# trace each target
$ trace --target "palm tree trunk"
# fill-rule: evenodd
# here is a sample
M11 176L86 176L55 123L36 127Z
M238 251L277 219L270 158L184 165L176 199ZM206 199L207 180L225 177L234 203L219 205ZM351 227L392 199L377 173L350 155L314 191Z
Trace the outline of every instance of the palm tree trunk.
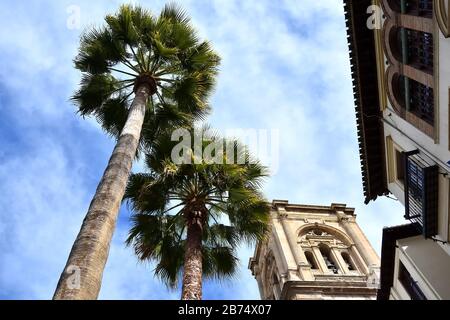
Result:
M120 206L134 158L136 154L148 99L151 89L145 85L141 85L136 91L134 100L131 106L128 118L118 140L103 176L98 186L80 230L70 253L68 260L59 280L53 299L97 299L100 290L103 271L108 257L110 244L113 235Z
M202 251L201 253L202 245L202 230L200 225L196 223L192 223L188 222L186 244L184 267L182 294L181 300L202 300Z

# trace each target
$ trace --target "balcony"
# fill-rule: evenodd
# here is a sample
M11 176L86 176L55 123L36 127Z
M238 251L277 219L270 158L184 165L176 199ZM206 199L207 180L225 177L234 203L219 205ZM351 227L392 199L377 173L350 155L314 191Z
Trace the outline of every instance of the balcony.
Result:
M425 238L429 238L437 234L438 208L438 166L429 162L420 155L417 150L404 153L405 169L405 218L409 220L417 226L421 231Z

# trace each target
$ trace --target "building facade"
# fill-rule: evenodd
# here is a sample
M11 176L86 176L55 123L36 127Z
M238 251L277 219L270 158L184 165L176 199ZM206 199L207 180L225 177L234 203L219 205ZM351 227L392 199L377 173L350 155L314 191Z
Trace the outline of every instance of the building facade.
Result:
M379 258L356 222L356 216L353 208L347 208L345 204L333 204L329 206L316 206L291 204L283 200L273 200L271 211L271 233L266 241L259 243L255 250L254 256L250 259L249 266L258 283L261 299L290 300L345 299L376 299L379 276Z
M381 284L379 299L450 299L450 278L446 275L450 262L449 228L450 188L450 130L449 126L450 70L450 9L448 0L364 0L360 1L344 0L353 83L364 192L366 203L380 196L391 194L406 207L403 215L410 224L384 229L381 259Z

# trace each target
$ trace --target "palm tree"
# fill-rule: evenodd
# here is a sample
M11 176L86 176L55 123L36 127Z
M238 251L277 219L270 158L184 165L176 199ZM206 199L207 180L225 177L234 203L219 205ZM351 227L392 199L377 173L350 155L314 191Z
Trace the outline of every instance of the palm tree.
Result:
M150 152L146 154L145 160L148 172L131 174L124 197L133 211L133 225L127 240L127 245L133 245L137 257L142 261L148 260L156 262L155 274L171 287L176 287L183 269L182 288L182 300L197 300L202 298L202 276L221 278L231 277L235 274L237 261L235 250L240 241L253 243L264 238L268 230L269 208L260 190L262 181L266 175L266 168L256 161L252 161L247 150L234 141L224 143L232 146L232 152L213 151L212 156L219 155L224 164L209 162L190 154L190 163L176 164L170 156L175 143L165 136L160 136ZM212 143L224 141L215 136L207 136L203 141L203 151ZM236 164L238 157L245 160L243 164ZM233 163L227 164L227 159L234 159ZM224 219L230 221L224 224Z
M100 289L102 276L119 209L133 161L142 144L141 133L143 126L147 136L156 137L161 127L173 124L187 124L205 115L209 109L207 99L212 90L220 59L211 48L208 42L199 40L185 13L173 5L166 5L158 17L137 6L124 5L113 15L105 16L106 24L100 28L94 28L84 33L81 39L79 54L74 60L76 68L83 72L80 87L73 98L82 116L95 116L103 128L110 134L117 138L117 143L94 196L59 281L53 299L96 299Z

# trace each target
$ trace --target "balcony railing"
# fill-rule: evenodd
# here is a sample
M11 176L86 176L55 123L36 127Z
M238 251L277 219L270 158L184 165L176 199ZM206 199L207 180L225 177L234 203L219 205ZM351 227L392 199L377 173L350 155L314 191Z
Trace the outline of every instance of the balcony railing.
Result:
M421 231L426 238L432 237L437 234L438 206L438 166L429 162L420 156L417 151L404 152L405 170L405 218L414 223Z

